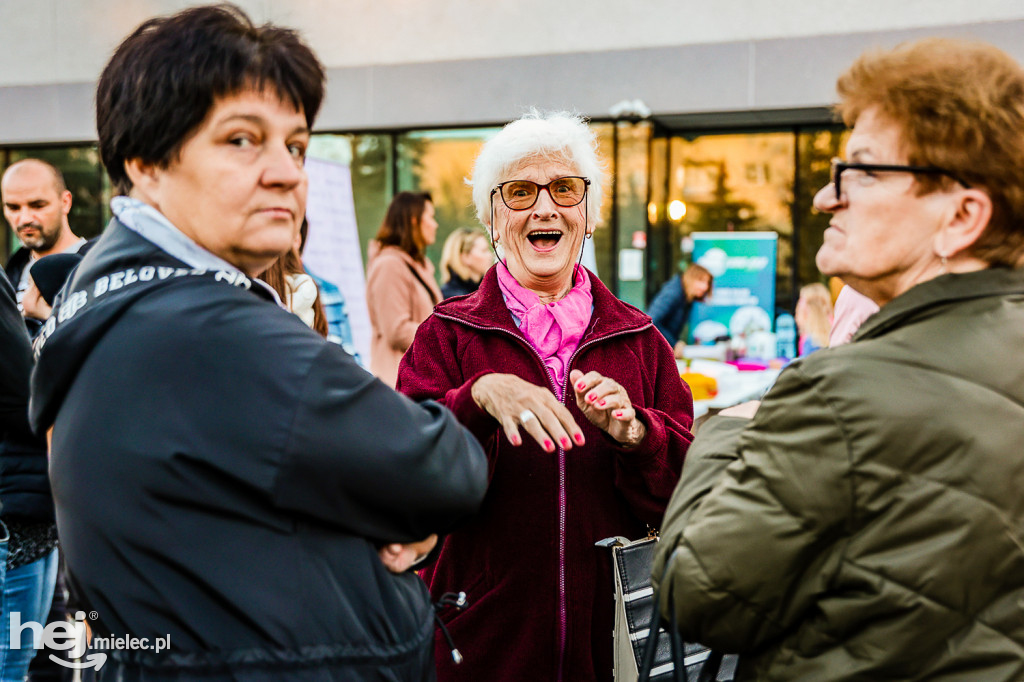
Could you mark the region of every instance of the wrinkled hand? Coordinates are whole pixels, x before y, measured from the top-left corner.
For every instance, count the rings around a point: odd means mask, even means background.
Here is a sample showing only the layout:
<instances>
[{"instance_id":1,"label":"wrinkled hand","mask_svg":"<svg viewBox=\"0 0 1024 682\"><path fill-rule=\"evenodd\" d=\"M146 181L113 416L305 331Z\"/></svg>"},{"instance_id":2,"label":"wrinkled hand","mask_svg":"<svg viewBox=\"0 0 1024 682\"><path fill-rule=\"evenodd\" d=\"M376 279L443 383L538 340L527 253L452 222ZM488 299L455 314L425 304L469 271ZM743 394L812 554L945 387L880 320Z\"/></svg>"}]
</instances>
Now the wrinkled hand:
<instances>
[{"instance_id":1,"label":"wrinkled hand","mask_svg":"<svg viewBox=\"0 0 1024 682\"><path fill-rule=\"evenodd\" d=\"M519 430L521 426L547 452L554 452L557 444L566 450L571 449L573 444L582 445L585 441L581 429L575 422L567 408L558 401L550 390L530 383L512 374L491 373L481 377L472 386L472 397L479 406L499 421L506 436L511 444L517 446L523 443ZM523 422L522 417L527 410L535 416Z\"/></svg>"},{"instance_id":2,"label":"wrinkled hand","mask_svg":"<svg viewBox=\"0 0 1024 682\"><path fill-rule=\"evenodd\" d=\"M626 391L619 383L594 371L585 374L579 370L571 370L570 379L576 398L577 405L590 422L607 433L616 441L627 447L635 447L646 437L646 426L636 418L636 414Z\"/></svg>"},{"instance_id":3,"label":"wrinkled hand","mask_svg":"<svg viewBox=\"0 0 1024 682\"><path fill-rule=\"evenodd\" d=\"M722 410L717 414L720 416L728 416L744 418L753 418L762 401L755 400L742 403Z\"/></svg>"},{"instance_id":4,"label":"wrinkled hand","mask_svg":"<svg viewBox=\"0 0 1024 682\"><path fill-rule=\"evenodd\" d=\"M379 555L382 562L388 570L394 573L403 573L427 556L432 551L438 540L437 534L432 534L423 541L407 544L394 543L383 546L379 551Z\"/></svg>"}]
</instances>

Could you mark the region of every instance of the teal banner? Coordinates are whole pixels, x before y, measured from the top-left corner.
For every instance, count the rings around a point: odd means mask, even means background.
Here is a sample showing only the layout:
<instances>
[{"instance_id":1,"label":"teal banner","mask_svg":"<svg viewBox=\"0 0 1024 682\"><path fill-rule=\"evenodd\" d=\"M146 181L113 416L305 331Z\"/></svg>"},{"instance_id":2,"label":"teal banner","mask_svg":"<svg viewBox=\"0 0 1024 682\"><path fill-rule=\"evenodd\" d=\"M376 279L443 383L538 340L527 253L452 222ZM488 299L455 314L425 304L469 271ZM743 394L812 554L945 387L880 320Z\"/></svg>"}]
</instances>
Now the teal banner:
<instances>
[{"instance_id":1,"label":"teal banner","mask_svg":"<svg viewBox=\"0 0 1024 682\"><path fill-rule=\"evenodd\" d=\"M728 336L734 339L741 337L748 338L755 332L772 332L774 316L776 273L776 260L778 236L776 232L705 232L691 235L694 241L693 260L709 270L714 278L712 295L708 302L695 304L692 309L688 335L688 343L712 343L717 338Z\"/></svg>"}]
</instances>

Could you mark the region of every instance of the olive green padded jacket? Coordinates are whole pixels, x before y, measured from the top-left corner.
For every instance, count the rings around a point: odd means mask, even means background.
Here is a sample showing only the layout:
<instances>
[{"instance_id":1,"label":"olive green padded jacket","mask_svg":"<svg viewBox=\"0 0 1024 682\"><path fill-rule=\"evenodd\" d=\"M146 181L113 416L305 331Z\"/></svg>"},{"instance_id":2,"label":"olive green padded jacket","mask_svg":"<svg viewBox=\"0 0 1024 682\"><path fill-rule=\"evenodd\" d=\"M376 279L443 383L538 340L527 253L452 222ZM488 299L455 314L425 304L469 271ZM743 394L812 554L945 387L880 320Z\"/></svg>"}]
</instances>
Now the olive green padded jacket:
<instances>
[{"instance_id":1,"label":"olive green padded jacket","mask_svg":"<svg viewBox=\"0 0 1024 682\"><path fill-rule=\"evenodd\" d=\"M690 449L680 483L668 507L654 569L656 580L672 556L661 598L663 613L673 604L685 639L741 655L737 679L766 681L907 680L991 682L1024 680L1024 270L993 269L975 273L943 276L911 288L866 321L850 345L815 352L785 369L752 420L717 416L703 426Z\"/></svg>"}]
</instances>

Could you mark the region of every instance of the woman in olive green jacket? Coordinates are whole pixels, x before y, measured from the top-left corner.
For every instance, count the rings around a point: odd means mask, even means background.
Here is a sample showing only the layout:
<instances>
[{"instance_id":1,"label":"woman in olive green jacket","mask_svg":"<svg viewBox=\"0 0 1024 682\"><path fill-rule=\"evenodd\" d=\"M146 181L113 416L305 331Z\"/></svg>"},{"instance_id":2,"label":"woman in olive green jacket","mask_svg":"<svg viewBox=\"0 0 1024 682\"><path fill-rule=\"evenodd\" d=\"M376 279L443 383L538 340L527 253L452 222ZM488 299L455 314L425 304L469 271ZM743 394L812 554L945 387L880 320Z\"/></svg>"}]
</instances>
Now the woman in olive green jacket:
<instances>
[{"instance_id":1,"label":"woman in olive green jacket","mask_svg":"<svg viewBox=\"0 0 1024 682\"><path fill-rule=\"evenodd\" d=\"M931 40L862 56L839 81L840 111L853 129L847 145L848 162L833 161L832 181L814 198L817 209L833 214L816 261L823 274L836 275L883 307L861 327L852 344L810 355L787 368L762 403L734 407L704 425L689 451L681 482L667 511L653 576L663 578L661 610L675 609L684 638L740 654L739 680L1001 680L1024 681L1024 96L1024 70L992 46Z\"/></svg>"}]
</instances>

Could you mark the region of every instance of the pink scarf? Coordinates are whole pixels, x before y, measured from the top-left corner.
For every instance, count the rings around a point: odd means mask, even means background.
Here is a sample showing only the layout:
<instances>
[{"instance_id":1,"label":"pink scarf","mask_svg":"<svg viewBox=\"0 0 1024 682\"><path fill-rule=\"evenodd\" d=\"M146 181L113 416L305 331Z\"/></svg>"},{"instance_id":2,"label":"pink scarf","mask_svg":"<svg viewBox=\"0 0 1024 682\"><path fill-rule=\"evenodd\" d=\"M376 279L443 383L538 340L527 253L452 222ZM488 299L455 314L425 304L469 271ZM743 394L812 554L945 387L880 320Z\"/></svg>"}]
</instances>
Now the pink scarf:
<instances>
[{"instance_id":1,"label":"pink scarf","mask_svg":"<svg viewBox=\"0 0 1024 682\"><path fill-rule=\"evenodd\" d=\"M521 285L508 270L503 261L499 263L496 270L498 283L506 304L523 334L538 351L544 363L550 370L555 380L556 394L560 401L563 397L563 382L568 361L577 348L591 318L593 307L593 298L590 281L586 271L581 266L576 266L576 284L561 300L542 305L537 294Z\"/></svg>"}]
</instances>

